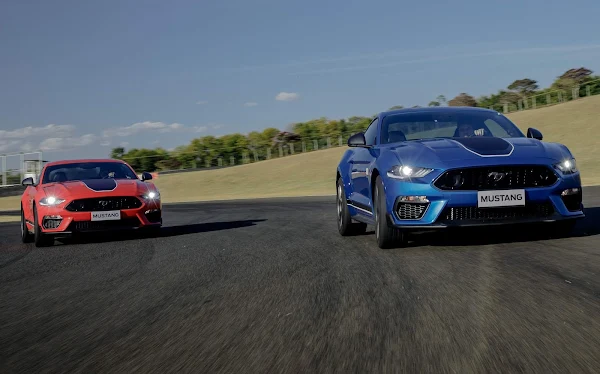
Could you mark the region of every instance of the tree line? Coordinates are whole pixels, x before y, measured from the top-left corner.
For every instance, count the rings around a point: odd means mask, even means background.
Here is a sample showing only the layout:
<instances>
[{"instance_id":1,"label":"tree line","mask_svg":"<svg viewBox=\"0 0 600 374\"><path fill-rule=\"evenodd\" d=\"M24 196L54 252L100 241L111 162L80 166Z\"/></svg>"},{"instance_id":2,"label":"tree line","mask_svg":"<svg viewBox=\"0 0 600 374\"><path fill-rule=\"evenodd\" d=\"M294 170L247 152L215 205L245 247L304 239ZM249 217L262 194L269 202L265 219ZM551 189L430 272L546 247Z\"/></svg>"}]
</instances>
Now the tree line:
<instances>
[{"instance_id":1,"label":"tree line","mask_svg":"<svg viewBox=\"0 0 600 374\"><path fill-rule=\"evenodd\" d=\"M237 133L220 136L205 136L193 139L190 144L180 146L170 153L163 148L147 149L134 148L127 151L122 147L112 149L110 157L127 161L135 170L146 171L168 170L223 166L280 157L280 154L288 154L319 149L337 143L341 137L345 140L349 135L365 130L370 123L373 117L361 116L355 116L345 119L328 119L324 117L290 125L286 132L272 127L259 131L254 131L245 135ZM600 76L594 76L592 70L582 67L568 70L556 79L549 87L540 89L537 81L529 78L518 79L496 93L475 98L467 93L461 93L448 101L443 94L430 101L427 106L467 106L491 108L499 110L507 106L512 110L520 109L527 99L535 96L535 104L542 106L558 102L557 96L550 93L561 92L562 101L573 100L572 88L580 85L578 96L583 96L600 94ZM403 105L397 105L388 109L402 109Z\"/></svg>"}]
</instances>

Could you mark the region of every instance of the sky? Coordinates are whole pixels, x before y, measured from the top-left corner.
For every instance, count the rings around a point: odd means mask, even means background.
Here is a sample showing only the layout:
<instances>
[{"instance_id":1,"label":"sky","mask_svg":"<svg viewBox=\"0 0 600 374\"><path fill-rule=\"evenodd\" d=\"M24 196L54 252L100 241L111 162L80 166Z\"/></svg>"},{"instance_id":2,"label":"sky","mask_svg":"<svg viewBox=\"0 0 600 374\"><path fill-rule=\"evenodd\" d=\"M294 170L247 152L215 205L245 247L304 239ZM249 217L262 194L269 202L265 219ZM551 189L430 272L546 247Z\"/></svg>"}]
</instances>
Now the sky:
<instances>
[{"instance_id":1,"label":"sky","mask_svg":"<svg viewBox=\"0 0 600 374\"><path fill-rule=\"evenodd\" d=\"M173 149L199 136L260 131L269 126L287 130L291 124L321 117L336 119L358 115L371 116L394 105L425 105L442 93L449 99L464 91L476 97L493 93L519 78L533 78L544 88L567 69L583 66L600 73L600 34L596 28L600 2L596 0L581 1L531 0L494 2L477 0L445 1L267 0L169 1L141 0L63 1L3 0L0 4L0 153L43 150L45 159L108 157L113 146Z\"/></svg>"}]
</instances>

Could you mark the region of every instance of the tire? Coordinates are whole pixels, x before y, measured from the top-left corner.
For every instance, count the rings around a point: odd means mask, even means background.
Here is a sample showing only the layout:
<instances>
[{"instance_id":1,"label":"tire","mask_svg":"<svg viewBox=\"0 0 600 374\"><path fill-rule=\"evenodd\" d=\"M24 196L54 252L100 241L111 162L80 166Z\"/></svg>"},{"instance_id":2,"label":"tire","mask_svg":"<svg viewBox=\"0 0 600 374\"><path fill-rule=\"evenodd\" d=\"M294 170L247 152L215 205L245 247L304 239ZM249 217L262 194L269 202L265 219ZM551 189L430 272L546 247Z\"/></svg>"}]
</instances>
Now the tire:
<instances>
[{"instance_id":1,"label":"tire","mask_svg":"<svg viewBox=\"0 0 600 374\"><path fill-rule=\"evenodd\" d=\"M26 222L23 209L21 206L21 239L23 243L29 243L33 240L33 235L30 233L26 223Z\"/></svg>"},{"instance_id":2,"label":"tire","mask_svg":"<svg viewBox=\"0 0 600 374\"><path fill-rule=\"evenodd\" d=\"M39 223L36 206L35 205L33 209L34 217L34 242L37 247L46 247L51 245L54 243L54 239L52 237L45 234L41 231L41 226L40 228Z\"/></svg>"},{"instance_id":3,"label":"tire","mask_svg":"<svg viewBox=\"0 0 600 374\"><path fill-rule=\"evenodd\" d=\"M345 197L345 194L343 188L343 182L340 177L337 182L336 195L337 219L337 225L339 233L343 236L351 236L365 233L367 228L367 224L361 222L357 223L352 222L352 220Z\"/></svg>"},{"instance_id":4,"label":"tire","mask_svg":"<svg viewBox=\"0 0 600 374\"><path fill-rule=\"evenodd\" d=\"M374 194L375 222L376 222L375 233L378 246L382 249L387 249L406 244L405 234L403 231L388 224L386 215L387 211L386 206L385 193L382 179L379 175L376 180Z\"/></svg>"}]
</instances>

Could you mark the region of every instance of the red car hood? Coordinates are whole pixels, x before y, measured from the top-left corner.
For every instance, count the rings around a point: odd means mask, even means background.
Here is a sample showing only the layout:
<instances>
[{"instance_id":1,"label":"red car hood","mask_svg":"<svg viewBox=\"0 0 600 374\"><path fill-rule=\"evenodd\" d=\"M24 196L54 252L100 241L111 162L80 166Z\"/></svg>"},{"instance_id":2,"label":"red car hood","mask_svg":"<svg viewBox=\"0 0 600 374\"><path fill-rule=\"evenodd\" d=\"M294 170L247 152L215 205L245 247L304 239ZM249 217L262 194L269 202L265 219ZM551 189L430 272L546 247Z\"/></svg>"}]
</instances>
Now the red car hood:
<instances>
[{"instance_id":1,"label":"red car hood","mask_svg":"<svg viewBox=\"0 0 600 374\"><path fill-rule=\"evenodd\" d=\"M138 196L143 195L151 191L157 191L153 184L136 180L96 179L98 180L92 180L72 181L60 183L54 183L42 186L47 196L51 195L58 198L69 197L77 197L75 198L102 196Z\"/></svg>"}]
</instances>

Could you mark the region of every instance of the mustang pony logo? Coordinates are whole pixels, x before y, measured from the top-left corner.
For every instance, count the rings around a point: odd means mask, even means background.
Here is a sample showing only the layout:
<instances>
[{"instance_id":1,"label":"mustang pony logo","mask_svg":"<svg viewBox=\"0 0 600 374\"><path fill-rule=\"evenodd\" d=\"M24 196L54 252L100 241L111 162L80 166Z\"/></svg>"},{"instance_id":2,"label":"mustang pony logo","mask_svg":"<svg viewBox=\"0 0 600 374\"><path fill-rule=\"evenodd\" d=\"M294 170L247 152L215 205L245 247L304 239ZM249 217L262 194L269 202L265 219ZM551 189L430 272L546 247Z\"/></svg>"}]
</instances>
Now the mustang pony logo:
<instances>
[{"instance_id":1,"label":"mustang pony logo","mask_svg":"<svg viewBox=\"0 0 600 374\"><path fill-rule=\"evenodd\" d=\"M488 172L488 177L493 179L496 182L498 182L502 180L506 175L506 173L500 172L490 172L489 174Z\"/></svg>"}]
</instances>

